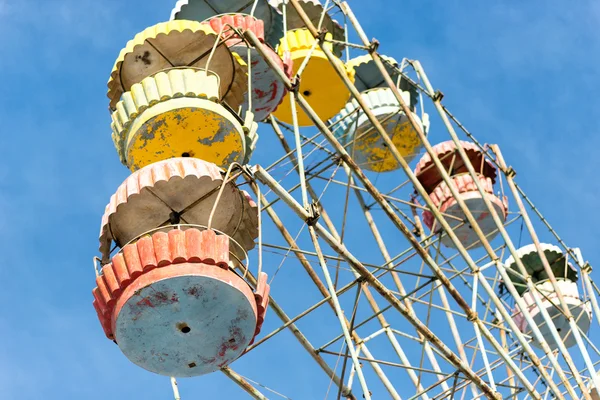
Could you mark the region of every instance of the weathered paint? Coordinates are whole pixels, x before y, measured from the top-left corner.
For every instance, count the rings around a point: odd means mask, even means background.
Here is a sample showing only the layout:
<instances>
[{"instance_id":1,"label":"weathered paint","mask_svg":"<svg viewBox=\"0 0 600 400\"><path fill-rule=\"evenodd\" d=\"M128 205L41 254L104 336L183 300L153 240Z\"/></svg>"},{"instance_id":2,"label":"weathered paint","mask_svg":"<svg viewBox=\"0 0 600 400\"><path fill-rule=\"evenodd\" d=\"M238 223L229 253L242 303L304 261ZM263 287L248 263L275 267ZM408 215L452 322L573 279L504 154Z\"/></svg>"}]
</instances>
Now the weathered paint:
<instances>
[{"instance_id":1,"label":"weathered paint","mask_svg":"<svg viewBox=\"0 0 600 400\"><path fill-rule=\"evenodd\" d=\"M252 81L252 110L255 121L262 121L270 114L275 111L287 92L284 84L278 79L277 75L255 48L251 48L250 53ZM208 22L216 32L224 31L227 39L226 44L234 54L248 63L248 47L242 38L231 31L230 26L243 31L250 30L264 43L264 23L249 15L238 13L212 17ZM283 59L272 49L266 45L265 49L271 59L291 77L292 73L292 65L289 52L285 52ZM249 93L246 91L242 108L242 117L248 109L249 105Z\"/></svg>"},{"instance_id":2,"label":"weathered paint","mask_svg":"<svg viewBox=\"0 0 600 400\"><path fill-rule=\"evenodd\" d=\"M401 167L389 150L381 137L363 112L355 112L359 104L354 100L349 102L336 118L337 124L333 134L345 145L355 140L353 145L348 146L348 151L353 154L356 161L363 169L379 172L393 171ZM387 88L370 90L360 94L363 99L389 135L401 155L409 162L419 153L422 144L417 133L406 116L401 110L398 102L391 90ZM425 133L428 129L428 119L426 119L424 125ZM403 96L410 97L409 92L402 92ZM413 115L417 121L421 122L417 115Z\"/></svg>"},{"instance_id":3,"label":"weathered paint","mask_svg":"<svg viewBox=\"0 0 600 400\"><path fill-rule=\"evenodd\" d=\"M148 108L168 99L186 96L204 98L214 101L219 100L219 76L213 73L201 70L185 69L173 69L166 72L159 72L155 76L149 77L131 86L131 90L123 94L115 109L111 114L112 124L111 122L112 138L122 163L127 165L123 147L134 119Z\"/></svg>"},{"instance_id":4,"label":"weathered paint","mask_svg":"<svg viewBox=\"0 0 600 400\"><path fill-rule=\"evenodd\" d=\"M244 40L231 28L234 28L242 32L248 31L252 31L262 44L265 42L264 33L264 21L247 14L237 13L231 13L233 14L220 15L213 17L206 21L217 34L221 34L221 36L225 41L225 46L230 47L236 45Z\"/></svg>"},{"instance_id":5,"label":"weathered paint","mask_svg":"<svg viewBox=\"0 0 600 400\"><path fill-rule=\"evenodd\" d=\"M251 49L251 56L252 64L251 68L252 80L252 110L256 121L262 121L275 111L282 102L287 92L285 86L278 78L276 74L273 70L255 49ZM291 77L292 68L287 68L279 55L274 51L267 47L271 59L275 61L281 68L291 72L287 77ZM238 45L230 49L243 58L247 58L247 46ZM246 93L244 102L242 106L243 111L248 110L248 93ZM292 63L290 58L290 64Z\"/></svg>"},{"instance_id":6,"label":"weathered paint","mask_svg":"<svg viewBox=\"0 0 600 400\"><path fill-rule=\"evenodd\" d=\"M559 307L555 305L560 303L558 297L549 279L536 285L540 292L538 296L541 300L543 306L550 316L562 341L567 348L576 345L576 340L567 320ZM588 332L591 323L592 315L590 304L581 300L576 283L569 280L558 279L557 285L576 322L577 326L584 335ZM551 327L547 325L543 317L540 309L536 304L531 292L527 291L522 297L536 325L540 330L548 346L553 350L558 348L556 341L552 335L551 331ZM532 335L532 331L520 310L515 309L515 313L514 320L521 331L526 334ZM531 344L541 349L541 344L534 339Z\"/></svg>"},{"instance_id":7,"label":"weathered paint","mask_svg":"<svg viewBox=\"0 0 600 400\"><path fill-rule=\"evenodd\" d=\"M306 99L317 114L323 120L328 120L335 116L349 99L350 93L323 52L317 46L301 76L299 92ZM293 67L293 74L296 74L307 55L315 40L307 29L297 29L286 33L278 48L280 54L289 49ZM290 101L288 93L273 115L278 119L288 124L293 124ZM298 125L303 126L312 126L313 122L298 106ZM354 78L353 70L348 70L348 76L353 82ZM327 33L326 39L331 40L331 34ZM326 41L325 45L331 47L331 43ZM345 68L341 60L336 61Z\"/></svg>"},{"instance_id":8,"label":"weathered paint","mask_svg":"<svg viewBox=\"0 0 600 400\"><path fill-rule=\"evenodd\" d=\"M129 130L125 150L125 155L128 167L133 171L155 162L174 157L196 157L215 164L220 167L226 168L234 162L240 162L244 159L245 145L245 139L241 124L222 106L208 100L188 97L168 100L160 103L146 110L134 121Z\"/></svg>"},{"instance_id":9,"label":"weathered paint","mask_svg":"<svg viewBox=\"0 0 600 400\"><path fill-rule=\"evenodd\" d=\"M578 272L572 265L568 264L565 255L560 248L554 245L546 243L539 243L556 278L561 278L576 282L578 281ZM535 283L549 279L543 265L536 248L534 244L529 244L518 249L516 253L522 262L529 275ZM519 293L522 294L526 289L525 282L521 279L513 274L509 274ZM519 271L513 256L511 254L504 263L506 268L513 269Z\"/></svg>"},{"instance_id":10,"label":"weathered paint","mask_svg":"<svg viewBox=\"0 0 600 400\"><path fill-rule=\"evenodd\" d=\"M93 303L106 336L117 343L122 351L130 360L149 371L168 376L197 376L217 370L239 357L260 330L268 307L270 289L266 274L260 273L255 293L244 280L229 269L231 247L229 237L210 230L193 229L172 229L167 232L156 232L126 246L105 265L96 280L97 286L93 291Z\"/></svg>"},{"instance_id":11,"label":"weathered paint","mask_svg":"<svg viewBox=\"0 0 600 400\"><path fill-rule=\"evenodd\" d=\"M454 141L450 140L434 145L432 150L440 160L446 171L452 166L452 174L460 174L469 172L457 151ZM423 186L427 193L431 193L443 180L440 173L435 166L429 153L425 153L416 165L414 172L418 180ZM464 141L459 142L476 171L486 177L489 177L494 185L497 174L496 168L492 162L486 158L479 148L475 143Z\"/></svg>"},{"instance_id":12,"label":"weathered paint","mask_svg":"<svg viewBox=\"0 0 600 400\"><path fill-rule=\"evenodd\" d=\"M254 1L250 2L246 0L227 0L211 1L209 5L206 0L178 0L171 12L170 20L189 20L201 22L220 14L237 13L250 14L254 5ZM265 39L271 46L275 47L283 36L283 18L281 13L275 8L270 6L267 0L257 0L254 17L264 22Z\"/></svg>"},{"instance_id":13,"label":"weathered paint","mask_svg":"<svg viewBox=\"0 0 600 400\"><path fill-rule=\"evenodd\" d=\"M460 242L466 247L470 249L476 248L482 245L477 235L467 222L459 227L457 226L467 219L445 182L441 182L429 195L430 199L440 212L450 215L456 216L459 220L455 218L447 218L447 222L452 227ZM467 207L474 216L480 228L490 241L498 234L496 225L473 179L468 173L451 176L454 185ZM485 191L488 199L494 206L501 219L506 220L508 206L506 196L502 200L494 195L493 181L488 177L479 174L477 178ZM435 219L431 211L427 210L423 212L423 219L426 226L432 229ZM447 247L454 248L454 244L447 235L440 240ZM441 231L441 225L437 223L436 233Z\"/></svg>"},{"instance_id":14,"label":"weathered paint","mask_svg":"<svg viewBox=\"0 0 600 400\"><path fill-rule=\"evenodd\" d=\"M109 340L114 338L114 315L116 303L127 288L141 276L155 269L188 262L212 265L228 271L230 259L230 240L228 236L219 234L212 230L201 230L193 228L185 230L177 229L171 226L168 232L160 231L143 237L133 243L128 244L112 258L111 262L103 266L101 273L96 279L97 287L93 290L94 302L101 323Z\"/></svg>"},{"instance_id":15,"label":"weathered paint","mask_svg":"<svg viewBox=\"0 0 600 400\"><path fill-rule=\"evenodd\" d=\"M108 96L110 100L110 109L114 110L122 94L127 91L135 84L152 75L164 70L176 67L203 68L207 66L209 55L217 36L209 25L194 21L172 21L160 23L150 27L139 33L121 51L114 65L108 84ZM220 98L226 98L232 107L236 108L235 99L243 100L243 95L247 87L244 66L239 63L226 46L219 46L214 53L208 68L220 76Z\"/></svg>"},{"instance_id":16,"label":"weathered paint","mask_svg":"<svg viewBox=\"0 0 600 400\"><path fill-rule=\"evenodd\" d=\"M213 164L194 158L174 158L149 165L131 174L119 187L106 206L100 229L99 248L103 261L107 263L113 240L120 248L142 234L163 224L170 219L172 210L180 211L196 204L183 215L188 224L206 225L216 200L218 189L223 181L221 170ZM251 250L258 235L258 216L257 205L247 193L237 188L233 183L229 183L224 190L212 222L212 227L230 236L246 251ZM231 245L232 252L239 258L244 259L243 253L238 247Z\"/></svg>"},{"instance_id":17,"label":"weathered paint","mask_svg":"<svg viewBox=\"0 0 600 400\"><path fill-rule=\"evenodd\" d=\"M317 27L319 26L332 34L333 39L338 41L345 42L345 33L344 28L327 13L323 14L324 10L323 6L319 0L300 0L299 2L303 10L313 24ZM305 24L295 8L287 1L286 14L286 25L288 30L304 28ZM269 0L270 5L282 12L284 0ZM335 44L332 49L336 56L341 57L345 46L339 44ZM320 25L321 18L323 19Z\"/></svg>"},{"instance_id":18,"label":"weathered paint","mask_svg":"<svg viewBox=\"0 0 600 400\"><path fill-rule=\"evenodd\" d=\"M468 223L464 223L462 226L458 227L462 222L467 220L464 213L454 198L445 199L444 205L439 210L445 214L454 216L460 219L446 217L446 220L458 238L461 244L470 250L483 246L478 236ZM459 194L469 210L475 218L479 227L490 242L498 233L494 220L479 192L475 189L474 191L464 192ZM491 194L486 195L497 213L502 219L506 219L506 208L502 201L497 197ZM425 224L432 228L434 218L429 211L425 211L423 217ZM447 234L440 240L447 248L455 248L454 244ZM436 223L436 233L442 230L439 223Z\"/></svg>"},{"instance_id":19,"label":"weathered paint","mask_svg":"<svg viewBox=\"0 0 600 400\"><path fill-rule=\"evenodd\" d=\"M115 312L115 338L123 354L130 360L142 368L165 376L188 377L197 376L213 372L237 359L243 352L254 336L257 320L254 296L246 283L232 272L210 265L185 263L160 268L143 275L124 291L117 304Z\"/></svg>"}]
</instances>

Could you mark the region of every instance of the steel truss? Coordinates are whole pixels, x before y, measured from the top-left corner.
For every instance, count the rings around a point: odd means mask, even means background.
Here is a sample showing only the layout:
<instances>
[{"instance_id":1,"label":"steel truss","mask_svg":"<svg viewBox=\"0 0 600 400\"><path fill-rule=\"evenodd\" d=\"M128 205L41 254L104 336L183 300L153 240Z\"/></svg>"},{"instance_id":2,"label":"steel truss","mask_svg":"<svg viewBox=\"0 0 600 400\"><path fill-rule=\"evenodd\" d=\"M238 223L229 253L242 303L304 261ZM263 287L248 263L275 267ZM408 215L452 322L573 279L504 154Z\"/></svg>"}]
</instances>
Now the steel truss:
<instances>
[{"instance_id":1,"label":"steel truss","mask_svg":"<svg viewBox=\"0 0 600 400\"><path fill-rule=\"evenodd\" d=\"M332 133L334 123L321 120L297 88L297 80L290 80L266 52L263 45L251 31L242 32L244 39L260 53L290 91L292 110L301 109L308 115L318 130L307 137L307 131L269 119L274 135L260 140L278 142L284 154L269 166L235 166L230 175L242 185L251 186L261 206L263 238L259 244L259 261L277 283L286 273L301 281L298 271L287 264L301 266L317 291L310 296L282 300L271 298L270 308L282 323L246 349L249 356L288 329L336 388L326 398L460 399L567 398L592 400L588 387L600 385L596 372L600 352L593 340L577 328L577 318L567 305L540 244L536 226L548 229L544 235L557 242L580 272L580 284L585 302L589 302L596 322L600 321L599 291L592 278L590 265L584 262L579 251L567 246L515 181L515 171L507 165L498 145L482 145L442 103L443 93L435 91L419 61L404 60L397 70L401 77L419 90L421 101L437 111L439 120L458 149L457 154L465 165L496 224L498 237L491 241L484 235L434 150L420 122L415 119L380 56L376 40L370 41L346 2L327 1L323 12L340 13L361 43L333 42L368 53L396 98L458 204L481 242L482 249L465 249L448 222L457 217L440 212L345 72L334 62L336 57L325 44L325 34L310 21L298 0L291 0L283 6L295 9L378 134L402 170L391 174L395 184L378 182L379 176L366 172L353 158L351 144L343 146ZM558 340L558 349L551 349L509 276L522 277L555 338L559 337L551 317L541 305L545 297L534 284L516 253L521 242L534 244L559 300L556 306L569 321L577 345L568 349ZM474 142L498 169L503 193L510 197L511 211L505 223L499 216L476 177L476 169L458 142L462 137ZM227 367L222 372L257 400L267 398L250 381ZM420 210L431 210L443 234L427 234L419 218ZM316 314L337 317L335 321L317 329L304 329ZM273 396L296 398L270 379L267 372L254 378L278 390ZM514 320L515 306L533 329L532 338L522 333ZM517 262L518 272L506 269L502 261L511 254ZM441 247L441 235L450 238L456 249ZM305 307L291 316L282 310L286 307ZM310 290L303 287L288 290L295 295ZM280 233L281 239L264 235L270 230ZM251 283L256 282L252 273L247 273ZM531 346L534 339L542 348ZM411 199L413 187L417 197Z\"/></svg>"}]
</instances>

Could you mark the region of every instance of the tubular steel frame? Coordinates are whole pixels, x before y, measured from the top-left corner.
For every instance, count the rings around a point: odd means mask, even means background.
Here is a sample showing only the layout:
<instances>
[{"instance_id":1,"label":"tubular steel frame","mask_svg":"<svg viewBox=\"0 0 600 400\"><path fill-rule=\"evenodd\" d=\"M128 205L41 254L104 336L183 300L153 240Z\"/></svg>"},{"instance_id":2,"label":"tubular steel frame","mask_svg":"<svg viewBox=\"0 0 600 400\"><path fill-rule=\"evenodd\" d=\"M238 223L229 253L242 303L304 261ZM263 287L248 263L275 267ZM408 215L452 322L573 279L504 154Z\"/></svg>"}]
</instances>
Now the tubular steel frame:
<instances>
[{"instance_id":1,"label":"tubular steel frame","mask_svg":"<svg viewBox=\"0 0 600 400\"><path fill-rule=\"evenodd\" d=\"M316 40L297 76L291 80L269 56L264 46L251 31L239 32L248 45L254 47L289 90L294 124L290 128L269 117L269 123L285 154L270 166L236 166L240 171L222 184L238 178L251 185L259 204L287 246L265 242L261 232L258 260L268 251L285 252L282 263L292 254L320 293L320 300L292 318L285 313L280 303L271 297L269 307L283 324L259 339L245 351L249 354L284 330L289 330L335 386L338 399L382 398L382 388L392 399L500 399L525 398L590 399L589 386L600 387L596 369L600 361L600 352L589 338L580 331L543 251L529 212L535 214L580 271L581 296L590 304L596 323L600 328L599 290L591 276L591 266L584 261L579 250L568 247L514 180L515 171L506 164L498 145L481 145L456 117L442 104L443 94L434 90L419 61L405 60L396 72L419 91L422 108L424 98L431 101L475 184L494 222L503 244L494 248L482 231L432 147L421 123L415 118L377 51L378 42L369 40L347 3L334 0L325 1L323 13L337 10L345 18L346 42L332 41L347 48L366 50L389 87L466 218L482 245L479 259L462 245L448 221L456 218L437 209L407 163L343 69L335 61L337 57L325 46L325 31L314 26L298 0L288 0L283 6L285 27L286 7L293 7ZM382 192L354 160L352 144L342 145L332 133L333 124L321 120L297 89L302 71L317 48L324 53L360 108L398 163L407 178L391 191ZM546 296L538 290L517 254L517 247L507 231L519 220L534 245L559 301L555 306L567 319L577 344L569 350L565 347L551 317L542 305ZM517 210L504 223L489 200L466 153L460 145L457 130L474 142L499 171L498 182L508 188ZM352 201L357 211L355 218L363 218L383 260L382 264L363 261L346 247L346 221ZM337 335L320 347L314 346L296 324L321 308L326 303L336 316ZM528 307L510 279L511 274L524 281L559 347L552 350L532 318ZM340 229L324 206L323 195L332 185L345 190L343 221ZM297 216L309 235L303 246L275 210L278 203ZM254 399L268 399L250 381L226 366L221 371ZM408 248L396 254L382 232L383 223L396 229L409 244ZM319 133L311 137L304 136L295 118L297 105L313 122ZM430 210L442 234L425 233L417 210ZM375 342L388 344L395 361L378 359L369 346ZM513 317L517 309L532 329L532 337L521 333ZM396 197L395 193L411 185L424 206L415 201ZM508 270L502 262L506 251L514 258L518 271ZM281 182L295 171L299 182L287 190ZM405 371L409 385L390 377L397 370ZM456 249L441 249L441 235L450 238ZM432 325L433 313L445 320L444 331ZM340 269L348 266L351 278L342 286ZM353 27L360 44L348 42L348 26ZM282 169L292 165L280 181L273 176L273 171ZM342 371L332 366L325 356L337 356ZM322 156L318 163L307 168L307 160L316 155ZM245 277L251 285L256 285L256 277L247 269ZM500 280L510 295L509 299L498 293ZM178 382L171 378L175 398L179 399ZM293 134L293 148L288 142L282 128ZM420 271L406 267L410 262L420 264ZM336 254L325 254L323 243ZM402 210L401 206L411 208L411 217ZM343 171L346 180L334 177ZM342 348L335 351L330 349L335 343ZM542 348L533 349L532 339ZM300 202L292 195L299 191ZM418 355L407 344L419 349ZM410 68L415 80L405 71Z\"/></svg>"}]
</instances>

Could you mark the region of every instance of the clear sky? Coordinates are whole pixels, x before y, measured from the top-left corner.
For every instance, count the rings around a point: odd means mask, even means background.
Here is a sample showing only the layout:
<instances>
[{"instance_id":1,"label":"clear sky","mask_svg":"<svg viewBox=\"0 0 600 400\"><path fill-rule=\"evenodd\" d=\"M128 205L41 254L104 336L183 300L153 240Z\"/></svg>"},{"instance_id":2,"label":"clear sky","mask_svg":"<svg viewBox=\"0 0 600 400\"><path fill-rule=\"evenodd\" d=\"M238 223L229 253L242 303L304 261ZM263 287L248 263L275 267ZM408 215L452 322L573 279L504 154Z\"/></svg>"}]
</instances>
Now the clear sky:
<instances>
[{"instance_id":1,"label":"clear sky","mask_svg":"<svg viewBox=\"0 0 600 400\"><path fill-rule=\"evenodd\" d=\"M115 345L104 338L90 301L94 279L91 260L96 253L100 218L108 199L129 172L119 162L111 142L105 85L118 52L133 35L147 26L168 19L173 0L102 0L0 0L0 147L3 151L0 172L0 251L3 261L0 270L0 333L0 397L8 399L166 399L171 397L168 379L150 374L128 362ZM600 41L596 30L600 20L600 3L590 0L566 2L555 0L519 2L444 1L354 0L350 3L369 36L379 39L383 54L421 60L434 86L445 92L444 102L481 141L500 144L509 163L516 169L518 182L569 244L583 249L585 258L593 264L600 261L596 226L600 221L596 214L600 185L597 175L600 139L597 121ZM323 374L296 346L289 361L284 355L291 338L276 341L232 366L252 378L254 369L271 368L269 385L295 399L323 398L324 391L310 391L311 380L323 384ZM243 398L243 392L219 373L181 383L183 399ZM272 136L263 132L254 163L262 163L260 156L270 150ZM274 291L291 305L295 299L286 296L288 280L275 281ZM432 126L431 142L442 129ZM331 312L322 321L336 323ZM271 313L272 327L278 322Z\"/></svg>"}]
</instances>

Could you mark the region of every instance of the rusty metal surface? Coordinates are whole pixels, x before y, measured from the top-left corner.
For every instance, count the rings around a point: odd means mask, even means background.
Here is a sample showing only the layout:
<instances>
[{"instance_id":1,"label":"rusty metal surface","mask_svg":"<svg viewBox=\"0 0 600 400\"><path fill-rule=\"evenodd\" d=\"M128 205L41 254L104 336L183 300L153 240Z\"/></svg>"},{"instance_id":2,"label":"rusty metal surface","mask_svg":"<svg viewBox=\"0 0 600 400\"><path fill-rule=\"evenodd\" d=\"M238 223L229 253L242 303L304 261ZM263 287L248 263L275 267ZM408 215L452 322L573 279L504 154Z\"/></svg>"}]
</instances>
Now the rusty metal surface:
<instances>
[{"instance_id":1,"label":"rusty metal surface","mask_svg":"<svg viewBox=\"0 0 600 400\"><path fill-rule=\"evenodd\" d=\"M245 155L244 136L241 125L231 113L216 102L220 100L218 75L210 71L191 69L172 69L146 78L132 86L130 91L124 93L111 116L112 137L122 162L134 171L148 164L185 153L226 168L234 161L240 161Z\"/></svg>"},{"instance_id":2,"label":"rusty metal surface","mask_svg":"<svg viewBox=\"0 0 600 400\"><path fill-rule=\"evenodd\" d=\"M166 100L148 109L135 119L129 128L125 132L124 155L129 169L135 171L152 163L175 157L195 157L214 164L225 169L235 162L242 163L251 153L253 149L247 146L244 129L236 117L228 110L220 104L204 99L193 97L183 97Z\"/></svg>"},{"instance_id":3,"label":"rusty metal surface","mask_svg":"<svg viewBox=\"0 0 600 400\"><path fill-rule=\"evenodd\" d=\"M173 210L180 212L194 204L195 205L181 216L181 223L206 225L211 211L216 200L218 190L223 181L221 170L214 165L196 158L174 158L150 165L137 171L128 177L111 198L102 219L100 235L100 250L104 262L108 261L112 240L121 247L144 232L154 229L171 220ZM258 235L258 219L257 206L246 193L240 190L232 183L228 183L223 193L213 220L213 228L221 231L230 236L247 251L254 247L254 240Z\"/></svg>"},{"instance_id":4,"label":"rusty metal surface","mask_svg":"<svg viewBox=\"0 0 600 400\"><path fill-rule=\"evenodd\" d=\"M209 264L227 270L229 261L230 243L229 238L224 235L216 235L215 231L207 230L190 229L185 231L181 230L172 230L167 233L158 231L151 236L146 236L134 243L128 245L120 252L113 257L112 262L104 266L101 274L96 278L97 287L93 290L94 302L107 337L113 338L112 316L116 302L126 288L134 281L142 275L154 269L177 263L192 262Z\"/></svg>"}]
</instances>

